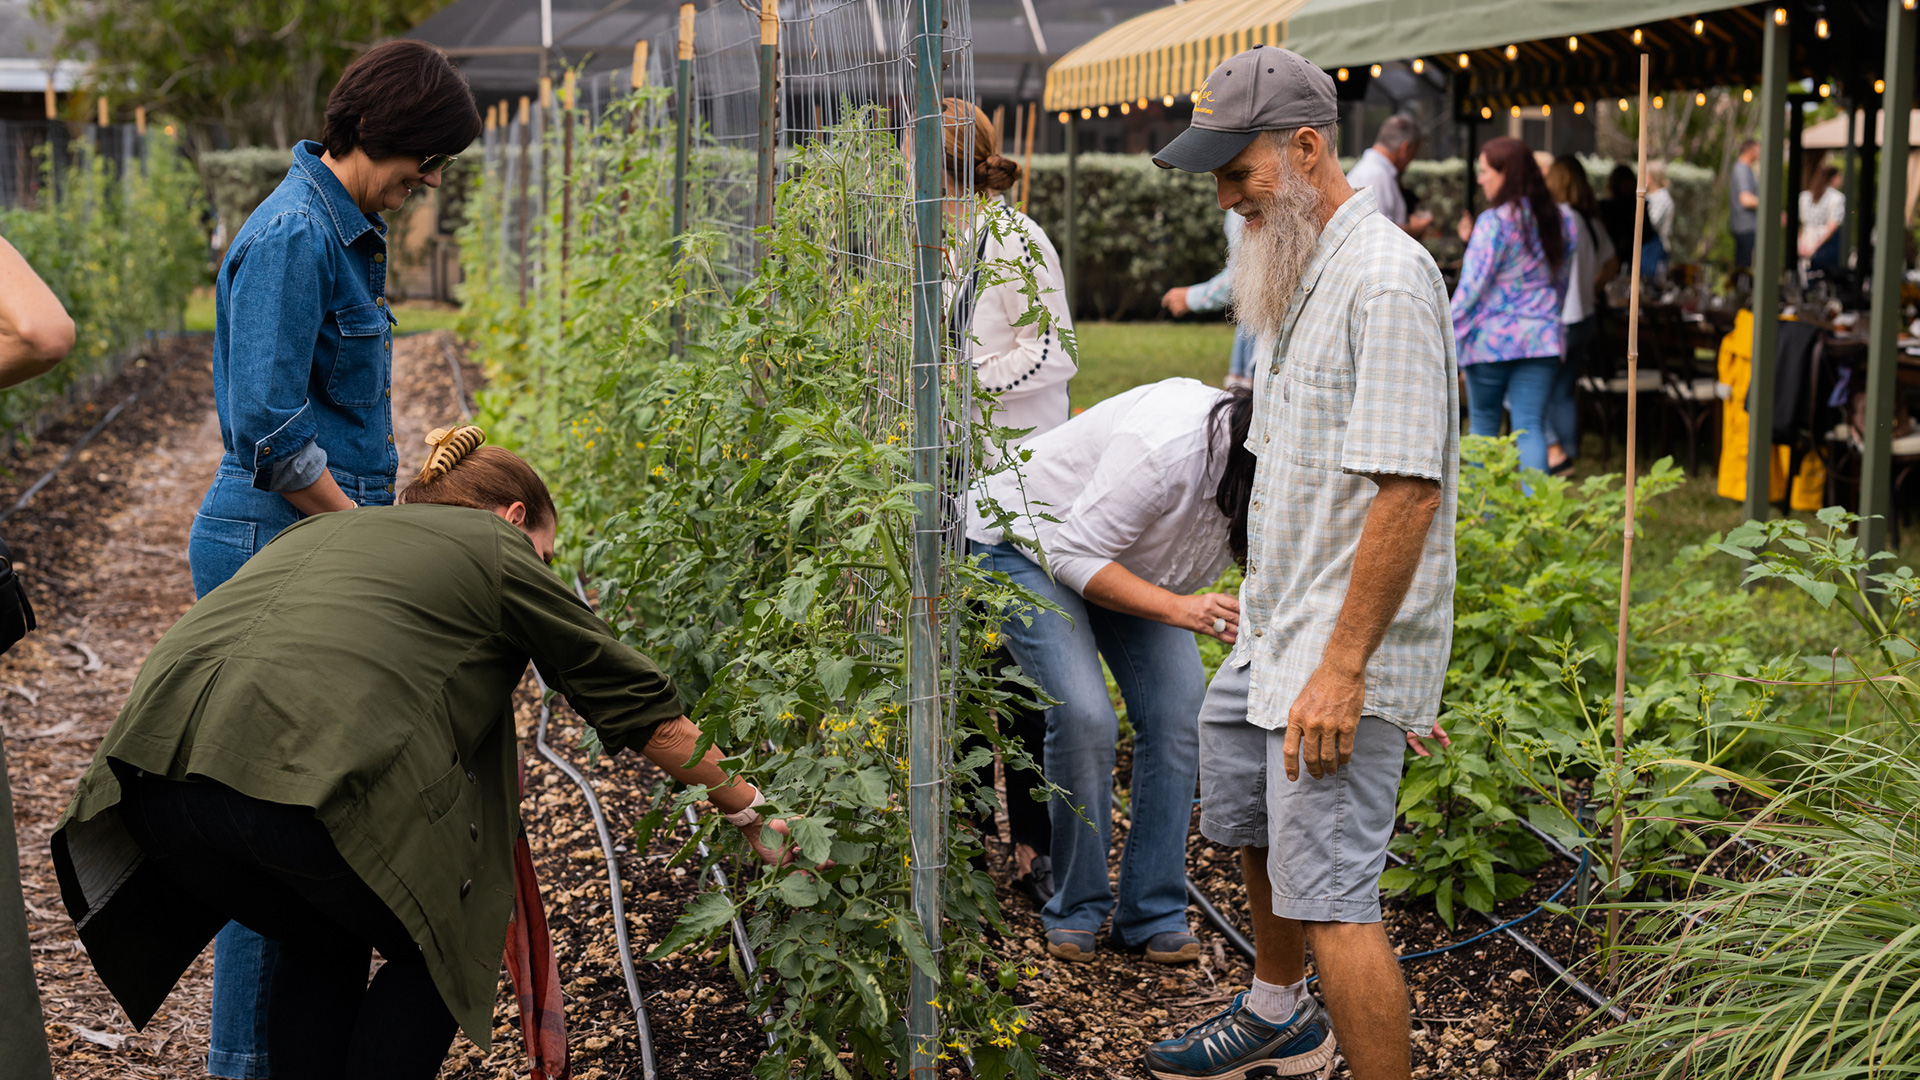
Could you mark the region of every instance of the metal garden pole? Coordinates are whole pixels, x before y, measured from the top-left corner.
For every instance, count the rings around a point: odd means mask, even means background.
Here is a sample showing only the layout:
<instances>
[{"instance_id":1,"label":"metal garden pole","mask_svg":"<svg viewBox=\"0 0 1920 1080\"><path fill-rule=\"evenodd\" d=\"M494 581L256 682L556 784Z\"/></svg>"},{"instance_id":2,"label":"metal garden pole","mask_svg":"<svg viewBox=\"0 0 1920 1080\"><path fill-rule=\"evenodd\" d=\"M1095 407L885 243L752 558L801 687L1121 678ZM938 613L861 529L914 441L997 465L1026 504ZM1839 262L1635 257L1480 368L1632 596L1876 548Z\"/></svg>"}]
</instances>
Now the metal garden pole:
<instances>
[{"instance_id":1,"label":"metal garden pole","mask_svg":"<svg viewBox=\"0 0 1920 1080\"><path fill-rule=\"evenodd\" d=\"M1763 29L1760 145L1762 149L1758 182L1758 216L1753 268L1754 282L1752 298L1753 332L1749 401L1749 429L1745 515L1750 520L1766 520L1770 515L1772 439L1780 279L1785 238L1781 222L1783 170L1782 160L1790 34L1785 7L1770 9Z\"/></svg>"},{"instance_id":2,"label":"metal garden pole","mask_svg":"<svg viewBox=\"0 0 1920 1080\"><path fill-rule=\"evenodd\" d=\"M762 0L760 14L758 154L755 219L756 237L756 262L766 254L766 241L759 231L773 224L776 118L778 87L777 55L779 32L778 0Z\"/></svg>"},{"instance_id":3,"label":"metal garden pole","mask_svg":"<svg viewBox=\"0 0 1920 1080\"><path fill-rule=\"evenodd\" d=\"M934 962L931 971L915 964L911 973L908 1021L910 1080L931 1080L939 1073L940 1025L937 1007L942 931L941 880L945 865L943 777L947 762L939 695L935 620L940 581L940 528L938 491L942 467L939 356L943 342L944 152L941 88L943 0L916 0L914 148L915 272L913 292L912 421L915 503L908 638L909 701L908 720L911 902Z\"/></svg>"},{"instance_id":4,"label":"metal garden pole","mask_svg":"<svg viewBox=\"0 0 1920 1080\"><path fill-rule=\"evenodd\" d=\"M1067 162L1065 185L1065 235L1064 270L1066 293L1065 299L1069 318L1078 317L1077 292L1079 255L1077 222L1078 212L1077 168L1078 148L1078 119L1069 115L1065 134Z\"/></svg>"},{"instance_id":5,"label":"metal garden pole","mask_svg":"<svg viewBox=\"0 0 1920 1080\"><path fill-rule=\"evenodd\" d=\"M1908 115L1915 88L1915 33L1917 14L1911 0L1888 0L1884 95L1881 106L1883 132L1880 136L1875 216L1881 234L1872 249L1871 320L1867 374L1866 416L1860 494L1865 550L1872 554L1886 548L1887 516L1891 511L1891 427L1896 394L1904 248L1902 240L1908 153Z\"/></svg>"},{"instance_id":6,"label":"metal garden pole","mask_svg":"<svg viewBox=\"0 0 1920 1080\"><path fill-rule=\"evenodd\" d=\"M676 122L674 174L672 196L673 261L677 270L684 243L682 237L686 228L688 193L689 138L693 103L691 93L692 64L694 55L696 8L691 2L680 6L679 21L678 58L675 97ZM679 305L675 305L671 314L675 353L683 347L684 315Z\"/></svg>"},{"instance_id":7,"label":"metal garden pole","mask_svg":"<svg viewBox=\"0 0 1920 1080\"><path fill-rule=\"evenodd\" d=\"M570 253L570 238L573 185L574 131L576 118L574 112L577 96L576 71L570 68L565 75L560 100L560 121L563 126L563 157L562 200L558 287L560 325L564 326L564 303L566 296L566 278Z\"/></svg>"}]
</instances>

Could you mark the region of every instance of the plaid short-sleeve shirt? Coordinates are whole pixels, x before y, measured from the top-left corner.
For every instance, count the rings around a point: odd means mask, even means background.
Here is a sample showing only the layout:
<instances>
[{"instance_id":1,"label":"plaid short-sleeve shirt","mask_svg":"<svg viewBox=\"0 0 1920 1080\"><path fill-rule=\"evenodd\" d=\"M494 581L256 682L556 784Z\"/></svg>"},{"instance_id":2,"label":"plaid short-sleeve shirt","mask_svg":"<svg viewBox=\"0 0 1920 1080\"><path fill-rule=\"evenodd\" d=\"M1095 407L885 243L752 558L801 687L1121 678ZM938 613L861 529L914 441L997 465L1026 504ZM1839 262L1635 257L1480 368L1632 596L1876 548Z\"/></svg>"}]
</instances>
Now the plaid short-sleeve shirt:
<instances>
[{"instance_id":1,"label":"plaid short-sleeve shirt","mask_svg":"<svg viewBox=\"0 0 1920 1080\"><path fill-rule=\"evenodd\" d=\"M1448 293L1428 252L1378 212L1372 192L1363 188L1333 214L1302 277L1286 322L1254 376L1255 411L1247 445L1258 456L1249 527L1249 563L1241 591L1242 619L1231 663L1251 664L1249 720L1265 729L1283 728L1294 700L1317 667L1346 596L1359 538L1377 488L1369 474L1403 475L1438 480L1444 492L1408 593L1365 673L1365 713L1424 734L1437 716L1451 641L1458 458L1458 389Z\"/></svg>"}]
</instances>

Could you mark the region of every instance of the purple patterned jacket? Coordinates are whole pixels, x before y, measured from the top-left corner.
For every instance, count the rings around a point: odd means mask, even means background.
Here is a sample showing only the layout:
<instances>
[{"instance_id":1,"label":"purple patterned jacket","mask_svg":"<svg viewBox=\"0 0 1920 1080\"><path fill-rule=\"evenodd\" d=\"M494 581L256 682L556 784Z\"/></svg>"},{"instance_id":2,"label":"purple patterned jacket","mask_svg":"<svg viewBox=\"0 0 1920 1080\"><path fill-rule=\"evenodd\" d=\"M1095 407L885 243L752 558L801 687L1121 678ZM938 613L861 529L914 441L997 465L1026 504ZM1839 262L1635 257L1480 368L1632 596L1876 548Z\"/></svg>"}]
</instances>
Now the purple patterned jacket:
<instances>
[{"instance_id":1,"label":"purple patterned jacket","mask_svg":"<svg viewBox=\"0 0 1920 1080\"><path fill-rule=\"evenodd\" d=\"M1560 319L1569 282L1569 272L1578 233L1571 212L1564 206L1558 207L1566 237L1565 254L1557 274L1549 267L1530 215L1523 205L1508 204L1482 212L1476 221L1464 257L1460 280L1450 302L1459 366L1493 362L1564 355L1564 336Z\"/></svg>"}]
</instances>

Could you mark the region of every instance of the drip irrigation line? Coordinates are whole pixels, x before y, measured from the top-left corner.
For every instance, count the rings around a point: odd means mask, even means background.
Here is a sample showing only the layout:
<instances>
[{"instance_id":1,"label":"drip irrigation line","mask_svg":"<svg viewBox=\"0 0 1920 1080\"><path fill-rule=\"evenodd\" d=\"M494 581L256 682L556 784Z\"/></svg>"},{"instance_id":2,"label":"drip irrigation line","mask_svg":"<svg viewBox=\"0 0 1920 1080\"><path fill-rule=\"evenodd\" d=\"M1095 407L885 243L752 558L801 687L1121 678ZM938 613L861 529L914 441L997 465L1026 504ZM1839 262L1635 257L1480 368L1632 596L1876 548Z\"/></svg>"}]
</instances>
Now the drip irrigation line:
<instances>
[{"instance_id":1,"label":"drip irrigation line","mask_svg":"<svg viewBox=\"0 0 1920 1080\"><path fill-rule=\"evenodd\" d=\"M653 1047L650 1025L639 987L628 933L623 895L616 854L604 813L594 792L585 777L551 748L545 738L552 714L546 698L548 689L536 668L535 677L541 692L540 711L535 743L538 752L570 779L582 792L596 828L606 863L611 902L610 907L623 976L635 1017L641 1054L644 1080L657 1080L658 1076Z\"/></svg>"},{"instance_id":2,"label":"drip irrigation line","mask_svg":"<svg viewBox=\"0 0 1920 1080\"><path fill-rule=\"evenodd\" d=\"M1618 1021L1626 1021L1627 1013L1556 960L1544 949L1516 928L1545 909L1545 904L1556 902L1587 869L1588 857L1581 855L1577 869L1546 901L1521 915L1446 946L1398 957L1401 964L1445 954L1465 947L1495 934L1504 934L1562 981L1597 1007L1606 1009ZM1255 956L1255 949L1252 943L1218 908L1189 877L1186 882L1188 894L1205 918L1219 930L1235 948L1252 960ZM1389 851L1388 857L1403 865L1405 860ZM1492 923L1491 917L1478 912L1473 913ZM1315 975L1309 984L1319 979Z\"/></svg>"},{"instance_id":3,"label":"drip irrigation line","mask_svg":"<svg viewBox=\"0 0 1920 1080\"><path fill-rule=\"evenodd\" d=\"M67 452L57 463L26 489L12 505L0 513L1 524L22 509L61 472L69 465L88 444L129 407L136 403L147 391L165 384L185 361L187 356L183 355L171 364L158 379L147 386L134 391L112 407L97 423L70 446Z\"/></svg>"},{"instance_id":4,"label":"drip irrigation line","mask_svg":"<svg viewBox=\"0 0 1920 1080\"><path fill-rule=\"evenodd\" d=\"M464 382L463 372L457 355L448 345L446 335L438 338L440 350L450 366L454 382L457 406L463 422L471 422L474 413Z\"/></svg>"},{"instance_id":5,"label":"drip irrigation line","mask_svg":"<svg viewBox=\"0 0 1920 1080\"><path fill-rule=\"evenodd\" d=\"M743 921L736 911L731 920L731 932L741 956L742 967L750 978L758 971L758 963ZM623 918L616 915L619 932L618 939L623 965L637 1012L641 1009ZM606 826L596 800L589 789L588 802L607 849L612 889L616 908L619 904L620 888L617 875L613 873L613 858ZM545 683L541 682L543 701L539 744L543 752L563 768L586 790L586 783L571 766L561 762L548 751L544 742L545 723L548 711L544 701ZM733 900L728 879L723 869L716 864L711 867L711 877L719 891L731 904ZM572 582L575 595L590 609L597 610L588 597L581 577L576 572ZM771 1029L771 1010L762 1015L768 1047L774 1046L776 1041ZM699 818L690 805L684 809L684 818L690 829L697 831ZM696 850L704 863L709 857L710 851L704 840L696 840ZM648 1068L647 1080L654 1080L650 1048L643 1042ZM646 1023L641 1010L641 1025L644 1031Z\"/></svg>"}]
</instances>

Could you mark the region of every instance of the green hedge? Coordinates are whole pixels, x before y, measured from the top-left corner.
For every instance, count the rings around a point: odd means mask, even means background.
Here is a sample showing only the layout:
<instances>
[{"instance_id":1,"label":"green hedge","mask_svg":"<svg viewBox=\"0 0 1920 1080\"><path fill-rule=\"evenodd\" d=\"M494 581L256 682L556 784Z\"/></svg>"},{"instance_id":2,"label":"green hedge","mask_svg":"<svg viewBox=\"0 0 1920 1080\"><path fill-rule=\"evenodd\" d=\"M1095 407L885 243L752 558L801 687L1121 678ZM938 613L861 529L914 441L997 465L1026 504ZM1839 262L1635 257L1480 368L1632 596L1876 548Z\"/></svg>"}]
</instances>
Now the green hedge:
<instances>
[{"instance_id":1,"label":"green hedge","mask_svg":"<svg viewBox=\"0 0 1920 1080\"><path fill-rule=\"evenodd\" d=\"M226 238L236 235L251 213L284 180L291 163L291 149L253 147L204 153L200 160L201 172ZM464 211L470 186L479 172L480 144L475 143L462 158L470 158L447 169L435 197L439 207L440 231L452 234L464 223Z\"/></svg>"},{"instance_id":2,"label":"green hedge","mask_svg":"<svg viewBox=\"0 0 1920 1080\"><path fill-rule=\"evenodd\" d=\"M1079 157L1079 311L1084 319L1154 318L1165 289L1205 281L1219 270L1226 258L1223 218L1211 176L1158 169L1146 155L1084 154ZM1405 185L1442 227L1442 236L1426 241L1437 262L1457 262L1464 248L1451 229L1462 211L1467 173L1462 158L1412 162L1404 177ZM1676 204L1674 229L1677 258L1698 257L1712 237L1722 208L1710 170L1675 161L1667 169ZM1029 211L1065 256L1065 155L1035 157ZM1598 157L1582 159L1596 191L1603 192L1613 161Z\"/></svg>"},{"instance_id":3,"label":"green hedge","mask_svg":"<svg viewBox=\"0 0 1920 1080\"><path fill-rule=\"evenodd\" d=\"M22 443L64 414L69 404L115 374L114 363L150 332L177 328L188 294L206 278L201 196L193 170L170 138L153 133L144 165L123 176L81 139L72 144L76 159L58 184L58 196L33 209L0 209L0 234L15 246L60 299L76 324L76 344L66 360L47 375L0 392L0 435Z\"/></svg>"}]
</instances>

